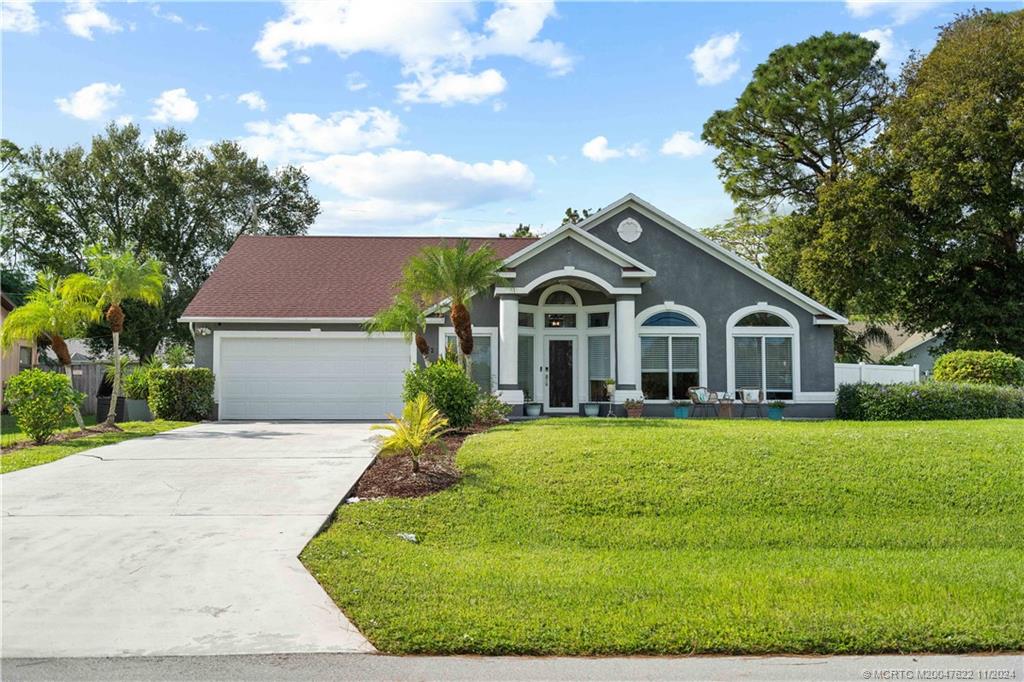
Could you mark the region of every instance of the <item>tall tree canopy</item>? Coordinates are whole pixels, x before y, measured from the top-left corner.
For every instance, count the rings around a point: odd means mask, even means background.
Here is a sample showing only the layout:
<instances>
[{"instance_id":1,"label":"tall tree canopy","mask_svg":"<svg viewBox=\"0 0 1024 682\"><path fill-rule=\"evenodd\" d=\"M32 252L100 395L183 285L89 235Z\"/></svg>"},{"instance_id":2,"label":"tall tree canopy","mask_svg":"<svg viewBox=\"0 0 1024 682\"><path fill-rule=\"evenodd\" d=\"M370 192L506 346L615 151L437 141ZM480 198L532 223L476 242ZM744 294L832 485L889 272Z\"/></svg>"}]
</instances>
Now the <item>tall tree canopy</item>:
<instances>
[{"instance_id":1,"label":"tall tree canopy","mask_svg":"<svg viewBox=\"0 0 1024 682\"><path fill-rule=\"evenodd\" d=\"M814 277L831 296L858 298L860 308L880 313L892 312L914 331L942 331L947 347L1001 349L1024 356L1024 65L1024 10L1010 13L979 12L963 15L941 29L938 43L927 56L913 58L904 69L897 95L885 111L885 130L852 170L821 194L822 234L803 265L807 277Z\"/></svg>"},{"instance_id":2,"label":"tall tree canopy","mask_svg":"<svg viewBox=\"0 0 1024 682\"><path fill-rule=\"evenodd\" d=\"M128 302L124 309L133 323L126 327L122 342L142 357L149 357L163 338L184 338L188 332L176 321L187 303L221 257L241 234L304 234L319 212L319 202L309 194L306 174L289 165L274 171L242 150L235 142L223 141L204 148L191 146L184 132L171 128L157 131L151 143L143 140L139 127L110 125L103 134L94 137L88 150L78 145L63 149L21 148L6 139L0 145L2 223L0 239L4 262L38 270L47 269L62 274L85 270L84 247L96 243L112 251L130 250L136 257L151 256L166 264L167 282L163 304L157 308ZM110 337L96 334L106 344Z\"/></svg>"}]
</instances>

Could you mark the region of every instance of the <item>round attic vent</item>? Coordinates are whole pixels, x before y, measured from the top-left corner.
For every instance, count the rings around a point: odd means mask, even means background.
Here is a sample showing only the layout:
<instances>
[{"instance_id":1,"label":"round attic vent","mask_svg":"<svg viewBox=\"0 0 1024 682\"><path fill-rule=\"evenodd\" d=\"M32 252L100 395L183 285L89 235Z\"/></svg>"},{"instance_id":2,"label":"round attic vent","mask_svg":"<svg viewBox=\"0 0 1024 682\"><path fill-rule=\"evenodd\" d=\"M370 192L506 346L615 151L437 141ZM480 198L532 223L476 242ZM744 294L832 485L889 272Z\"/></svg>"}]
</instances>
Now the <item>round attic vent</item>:
<instances>
[{"instance_id":1,"label":"round attic vent","mask_svg":"<svg viewBox=\"0 0 1024 682\"><path fill-rule=\"evenodd\" d=\"M632 218L627 218L619 223L617 230L619 236L624 242L631 243L639 239L642 233L642 228L638 221Z\"/></svg>"}]
</instances>

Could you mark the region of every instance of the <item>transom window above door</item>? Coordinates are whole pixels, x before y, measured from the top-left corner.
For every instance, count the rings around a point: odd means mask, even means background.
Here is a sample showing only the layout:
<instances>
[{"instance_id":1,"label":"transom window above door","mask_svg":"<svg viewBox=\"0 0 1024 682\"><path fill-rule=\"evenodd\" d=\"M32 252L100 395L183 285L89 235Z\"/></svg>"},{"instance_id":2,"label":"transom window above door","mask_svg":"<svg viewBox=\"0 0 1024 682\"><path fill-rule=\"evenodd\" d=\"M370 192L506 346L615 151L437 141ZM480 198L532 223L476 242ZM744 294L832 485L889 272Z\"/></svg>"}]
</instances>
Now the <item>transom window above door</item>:
<instances>
[{"instance_id":1,"label":"transom window above door","mask_svg":"<svg viewBox=\"0 0 1024 682\"><path fill-rule=\"evenodd\" d=\"M554 291L548 294L544 302L545 305L576 305L577 303L574 297L568 291Z\"/></svg>"},{"instance_id":2,"label":"transom window above door","mask_svg":"<svg viewBox=\"0 0 1024 682\"><path fill-rule=\"evenodd\" d=\"M576 315L573 313L547 313L544 317L544 326L547 328L576 328ZM559 294L564 292L555 292Z\"/></svg>"}]
</instances>

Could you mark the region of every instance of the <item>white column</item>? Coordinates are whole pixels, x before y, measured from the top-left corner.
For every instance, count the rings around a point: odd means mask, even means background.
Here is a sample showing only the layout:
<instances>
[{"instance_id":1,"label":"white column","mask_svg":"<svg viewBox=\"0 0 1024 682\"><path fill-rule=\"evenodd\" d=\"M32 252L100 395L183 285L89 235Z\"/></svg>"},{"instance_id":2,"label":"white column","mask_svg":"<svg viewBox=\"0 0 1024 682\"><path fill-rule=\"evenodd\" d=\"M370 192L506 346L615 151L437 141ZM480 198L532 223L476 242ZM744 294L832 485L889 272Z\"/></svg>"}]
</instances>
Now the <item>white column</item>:
<instances>
[{"instance_id":1,"label":"white column","mask_svg":"<svg viewBox=\"0 0 1024 682\"><path fill-rule=\"evenodd\" d=\"M499 389L504 400L511 403L516 401L520 404L523 400L521 391L510 391L503 387L518 384L518 299L510 297L504 297L499 300Z\"/></svg>"},{"instance_id":2,"label":"white column","mask_svg":"<svg viewBox=\"0 0 1024 682\"><path fill-rule=\"evenodd\" d=\"M639 388L633 389L620 390L619 386L631 385L637 387L638 381L636 362L637 354L637 337L635 327L635 302L633 298L624 298L617 299L615 308L616 326L616 348L617 382L615 399L616 403L639 394Z\"/></svg>"}]
</instances>

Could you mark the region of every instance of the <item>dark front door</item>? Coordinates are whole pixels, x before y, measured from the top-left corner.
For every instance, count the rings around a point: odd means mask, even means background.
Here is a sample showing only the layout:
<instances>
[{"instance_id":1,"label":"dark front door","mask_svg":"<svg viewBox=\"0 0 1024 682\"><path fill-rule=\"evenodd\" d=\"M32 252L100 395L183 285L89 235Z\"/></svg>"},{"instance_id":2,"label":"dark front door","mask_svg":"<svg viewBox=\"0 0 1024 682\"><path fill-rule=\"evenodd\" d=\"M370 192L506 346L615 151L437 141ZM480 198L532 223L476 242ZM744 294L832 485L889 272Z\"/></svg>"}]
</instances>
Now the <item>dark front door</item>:
<instances>
[{"instance_id":1,"label":"dark front door","mask_svg":"<svg viewBox=\"0 0 1024 682\"><path fill-rule=\"evenodd\" d=\"M571 408L573 404L573 340L551 339L548 343L549 399L549 408Z\"/></svg>"}]
</instances>

